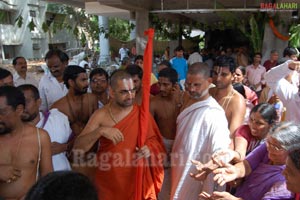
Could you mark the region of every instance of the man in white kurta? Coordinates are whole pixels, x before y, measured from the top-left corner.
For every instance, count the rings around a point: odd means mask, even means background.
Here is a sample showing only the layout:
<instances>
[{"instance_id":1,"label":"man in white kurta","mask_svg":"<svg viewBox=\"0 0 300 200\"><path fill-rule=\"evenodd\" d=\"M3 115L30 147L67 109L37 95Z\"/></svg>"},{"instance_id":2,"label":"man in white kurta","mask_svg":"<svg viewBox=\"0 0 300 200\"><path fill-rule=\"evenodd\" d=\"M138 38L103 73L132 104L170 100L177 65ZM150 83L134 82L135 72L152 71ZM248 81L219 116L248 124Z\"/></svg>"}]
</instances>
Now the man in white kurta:
<instances>
[{"instance_id":1,"label":"man in white kurta","mask_svg":"<svg viewBox=\"0 0 300 200\"><path fill-rule=\"evenodd\" d=\"M285 121L293 121L299 124L300 120L300 100L299 91L298 87L295 87L295 85L284 78L286 77L294 71L298 71L299 74L300 70L300 62L298 61L294 61L290 60L280 65L275 67L268 71L265 75L266 84L275 92L282 102L284 106L285 108L286 106L286 114Z\"/></svg>"},{"instance_id":2,"label":"man in white kurta","mask_svg":"<svg viewBox=\"0 0 300 200\"><path fill-rule=\"evenodd\" d=\"M172 153L172 179L171 200L176 199L180 200L185 199L199 199L198 195L203 191L210 193L215 190L220 190L220 188L216 188L218 184L214 184L212 174L210 174L204 182L198 181L190 177L190 173L196 172L196 168L192 165L191 160L194 159L204 163L208 162L215 151L222 149L229 149L230 141L228 126L224 110L220 106L208 93L209 86L211 82L210 73L210 69L206 63L196 63L189 67L185 87L189 95L184 101L183 106L184 110L179 115L177 119L177 131Z\"/></svg>"}]
</instances>

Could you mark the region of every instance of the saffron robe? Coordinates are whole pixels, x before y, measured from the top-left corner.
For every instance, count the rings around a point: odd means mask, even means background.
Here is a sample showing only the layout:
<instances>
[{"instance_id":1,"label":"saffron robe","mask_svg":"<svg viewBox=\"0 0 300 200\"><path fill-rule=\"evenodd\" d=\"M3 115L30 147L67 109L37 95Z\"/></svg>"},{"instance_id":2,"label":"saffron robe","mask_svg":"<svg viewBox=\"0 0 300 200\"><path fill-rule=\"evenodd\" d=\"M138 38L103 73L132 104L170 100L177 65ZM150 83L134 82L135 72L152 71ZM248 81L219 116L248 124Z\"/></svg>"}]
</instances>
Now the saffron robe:
<instances>
[{"instance_id":1,"label":"saffron robe","mask_svg":"<svg viewBox=\"0 0 300 200\"><path fill-rule=\"evenodd\" d=\"M95 183L98 193L98 200L115 200L117 199L130 200L135 198L135 187L137 163L135 157L138 136L140 128L139 121L140 107L134 106L131 112L117 124L113 127L119 129L124 136L124 141L114 145L111 140L109 140L103 137L100 138L100 148L97 155L98 163L98 167L96 173ZM149 120L149 129L145 144L150 150L151 155L149 161L144 161L143 178L143 199L152 200L157 199L157 194L160 190L163 182L164 173L163 164L163 160L165 155L165 151L159 130L153 118L150 115Z\"/></svg>"}]
</instances>

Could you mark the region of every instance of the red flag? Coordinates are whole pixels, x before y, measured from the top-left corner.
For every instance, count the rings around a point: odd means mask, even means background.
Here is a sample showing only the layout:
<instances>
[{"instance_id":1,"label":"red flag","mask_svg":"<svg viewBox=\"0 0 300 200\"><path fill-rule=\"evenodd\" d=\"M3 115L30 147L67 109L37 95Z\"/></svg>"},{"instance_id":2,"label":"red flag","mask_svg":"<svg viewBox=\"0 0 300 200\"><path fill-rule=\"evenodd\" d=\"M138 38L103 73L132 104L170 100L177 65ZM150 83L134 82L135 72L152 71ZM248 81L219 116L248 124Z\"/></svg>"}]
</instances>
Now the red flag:
<instances>
[{"instance_id":1,"label":"red flag","mask_svg":"<svg viewBox=\"0 0 300 200\"><path fill-rule=\"evenodd\" d=\"M140 116L139 122L140 124L140 132L138 140L138 146L139 148L143 146L145 142L147 134L148 129L149 113L150 91L150 84L152 67L153 51L153 47L154 29L150 28L151 29L146 30L144 34L148 36L148 40L145 51L144 52L143 72L142 87L142 100ZM140 159L138 165L137 169L136 182L136 189L135 200L140 200L142 199L143 183L143 167L144 159Z\"/></svg>"}]
</instances>

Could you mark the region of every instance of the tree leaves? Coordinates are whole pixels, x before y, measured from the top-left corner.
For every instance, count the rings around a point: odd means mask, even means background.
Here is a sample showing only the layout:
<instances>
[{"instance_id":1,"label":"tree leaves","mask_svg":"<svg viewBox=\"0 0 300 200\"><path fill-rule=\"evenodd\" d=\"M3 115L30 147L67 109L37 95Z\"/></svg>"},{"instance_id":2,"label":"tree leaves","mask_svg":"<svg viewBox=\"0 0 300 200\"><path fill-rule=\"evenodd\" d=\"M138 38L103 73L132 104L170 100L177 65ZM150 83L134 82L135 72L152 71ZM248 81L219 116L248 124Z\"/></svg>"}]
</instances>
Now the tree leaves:
<instances>
[{"instance_id":1,"label":"tree leaves","mask_svg":"<svg viewBox=\"0 0 300 200\"><path fill-rule=\"evenodd\" d=\"M300 24L295 24L297 25L292 25L289 31L290 33L290 37L289 41L290 45L291 46L295 48L299 47L300 45Z\"/></svg>"},{"instance_id":2,"label":"tree leaves","mask_svg":"<svg viewBox=\"0 0 300 200\"><path fill-rule=\"evenodd\" d=\"M33 20L33 17L27 26L28 27L30 31L34 31L34 30L36 26Z\"/></svg>"},{"instance_id":3,"label":"tree leaves","mask_svg":"<svg viewBox=\"0 0 300 200\"><path fill-rule=\"evenodd\" d=\"M15 22L19 28L21 28L23 24L23 18L20 14L15 20Z\"/></svg>"}]
</instances>

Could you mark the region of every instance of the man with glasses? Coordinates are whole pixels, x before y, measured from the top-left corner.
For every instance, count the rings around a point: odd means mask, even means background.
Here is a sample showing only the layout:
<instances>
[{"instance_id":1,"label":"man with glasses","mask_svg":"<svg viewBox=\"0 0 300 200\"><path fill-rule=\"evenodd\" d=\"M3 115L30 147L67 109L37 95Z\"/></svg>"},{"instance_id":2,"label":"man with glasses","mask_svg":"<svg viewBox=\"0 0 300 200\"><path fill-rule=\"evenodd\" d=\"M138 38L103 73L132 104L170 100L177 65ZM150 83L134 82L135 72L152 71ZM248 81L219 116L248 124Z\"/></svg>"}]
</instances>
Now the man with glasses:
<instances>
[{"instance_id":1,"label":"man with glasses","mask_svg":"<svg viewBox=\"0 0 300 200\"><path fill-rule=\"evenodd\" d=\"M109 102L108 85L108 74L104 69L100 68L96 68L92 70L89 76L90 84L90 88L92 93L96 95L98 100L98 108L101 108Z\"/></svg>"},{"instance_id":2,"label":"man with glasses","mask_svg":"<svg viewBox=\"0 0 300 200\"><path fill-rule=\"evenodd\" d=\"M192 160L198 160L203 163L207 162L215 151L223 149L228 149L230 144L230 133L228 129L228 125L224 111L215 99L211 97L208 91L212 80L210 76L210 67L205 63L195 63L189 67L185 83L186 95L185 95L181 113L177 116L177 127L176 136L171 155L172 172L171 181L172 179L171 199L177 200L184 199L197 199L201 191L205 191L209 193L213 192L214 186L213 178L211 175L203 182L196 182L190 177L190 173L194 173L196 169L191 161ZM223 188L219 188L221 191Z\"/></svg>"},{"instance_id":3,"label":"man with glasses","mask_svg":"<svg viewBox=\"0 0 300 200\"><path fill-rule=\"evenodd\" d=\"M158 129L153 118L149 115L148 135L146 136L145 145L139 148L137 143L140 132L140 126L139 122L140 110L139 106L134 105L135 89L131 75L122 70L118 70L112 74L109 90L109 94L111 99L110 103L99 109L93 114L85 128L75 142L74 150L80 150L84 153L88 151L95 143L100 142L100 147L97 153L97 168L95 178L95 183L98 193L98 198L102 200L113 199L134 199L136 187L135 183L137 168L137 159L145 159L146 165L143 171L143 189L145 196L141 199L152 199L156 198L157 194L160 190L163 178L163 171L162 160L164 157L164 149L161 137Z\"/></svg>"}]
</instances>

